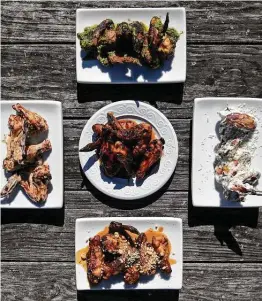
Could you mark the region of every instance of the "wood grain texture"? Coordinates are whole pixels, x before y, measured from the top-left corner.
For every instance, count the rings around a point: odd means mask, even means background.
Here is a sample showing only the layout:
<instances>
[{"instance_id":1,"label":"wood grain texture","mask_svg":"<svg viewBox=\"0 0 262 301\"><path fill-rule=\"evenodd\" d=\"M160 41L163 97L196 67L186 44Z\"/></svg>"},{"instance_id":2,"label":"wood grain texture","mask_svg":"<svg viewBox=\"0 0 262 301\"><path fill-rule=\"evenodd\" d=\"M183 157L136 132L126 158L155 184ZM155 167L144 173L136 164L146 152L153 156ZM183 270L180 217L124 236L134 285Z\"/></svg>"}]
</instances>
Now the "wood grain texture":
<instances>
[{"instance_id":1,"label":"wood grain texture","mask_svg":"<svg viewBox=\"0 0 262 301\"><path fill-rule=\"evenodd\" d=\"M261 1L111 1L97 1L3 0L1 4L2 62L2 99L11 100L34 99L48 99L61 101L63 105L64 125L65 207L61 209L49 210L1 210L2 301L92 301L147 301L151 300L176 301L218 300L255 301L261 300L262 255L261 251L262 233L261 209L251 208L243 209L196 208L192 207L190 189L191 122L194 98L210 96L262 97L262 44ZM180 7L187 9L187 80L185 84L161 85L128 85L80 85L76 83L75 60L75 12L76 8L133 7ZM78 158L78 143L82 129L89 117L106 104L123 99L133 99L148 102L155 106L168 117L176 131L179 143L179 157L175 175L160 191L145 199L134 201L121 201L109 198L98 191L81 175ZM75 285L74 244L75 218L100 216L170 216L183 218L184 257L183 290L179 291L138 291L76 292Z\"/></svg>"},{"instance_id":2,"label":"wood grain texture","mask_svg":"<svg viewBox=\"0 0 262 301\"><path fill-rule=\"evenodd\" d=\"M187 12L187 34L189 43L261 43L262 30L261 19L261 15L262 5L261 1L160 1L104 1L42 1L10 1L6 0L2 2L2 41L7 43L14 42L75 42L75 12L77 8L97 8L120 7L185 7Z\"/></svg>"},{"instance_id":3,"label":"wood grain texture","mask_svg":"<svg viewBox=\"0 0 262 301\"><path fill-rule=\"evenodd\" d=\"M64 117L75 118L79 117L86 118L111 101L126 99L132 99L141 100L153 103L169 118L192 118L193 99L197 97L213 96L262 97L261 83L262 79L262 45L245 46L221 45L188 45L187 81L184 86L180 84L168 85L164 84L158 85L138 85L135 90L133 85L77 85L75 71L75 45L40 45L6 45L2 47L2 99L48 99L62 101Z\"/></svg>"},{"instance_id":4,"label":"wood grain texture","mask_svg":"<svg viewBox=\"0 0 262 301\"><path fill-rule=\"evenodd\" d=\"M238 264L219 263L213 264L202 264L192 263L184 265L184 285L179 294L178 291L163 290L117 291L110 290L104 291L80 291L77 293L75 289L75 267L74 263L24 263L14 262L12 263L2 263L2 286L6 288L2 293L2 297L4 301L34 301L38 300L45 301L85 301L89 300L106 301L110 300L119 301L130 300L143 301L156 300L175 301L179 299L181 301L196 301L203 300L207 301L216 300L233 300L244 301L249 300L256 301L261 300L260 295L262 287L261 280L262 264L248 264L244 265Z\"/></svg>"},{"instance_id":5,"label":"wood grain texture","mask_svg":"<svg viewBox=\"0 0 262 301\"><path fill-rule=\"evenodd\" d=\"M183 218L184 262L249 262L262 261L261 247L262 235L262 221L257 208L229 210L206 208L192 208L190 197L187 192L160 192L146 199L134 201L122 201L111 199L97 192L93 193L86 191L71 191L65 193L65 210L2 210L2 260L31 261L74 261L74 235L76 218L93 217L138 216L168 216Z\"/></svg>"}]
</instances>

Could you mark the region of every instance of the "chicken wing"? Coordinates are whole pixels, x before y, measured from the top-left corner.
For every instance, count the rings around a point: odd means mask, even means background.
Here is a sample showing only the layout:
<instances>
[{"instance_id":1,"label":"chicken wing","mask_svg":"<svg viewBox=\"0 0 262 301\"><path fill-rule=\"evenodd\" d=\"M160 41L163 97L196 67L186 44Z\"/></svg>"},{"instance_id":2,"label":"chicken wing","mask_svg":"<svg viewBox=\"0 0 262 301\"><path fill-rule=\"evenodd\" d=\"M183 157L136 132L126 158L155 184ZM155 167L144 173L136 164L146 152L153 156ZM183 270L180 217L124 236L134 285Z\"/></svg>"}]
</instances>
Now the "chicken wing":
<instances>
[{"instance_id":1,"label":"chicken wing","mask_svg":"<svg viewBox=\"0 0 262 301\"><path fill-rule=\"evenodd\" d=\"M130 285L135 284L137 283L140 277L140 273L138 268L136 264L126 269L124 276L124 279L125 283Z\"/></svg>"},{"instance_id":2,"label":"chicken wing","mask_svg":"<svg viewBox=\"0 0 262 301\"><path fill-rule=\"evenodd\" d=\"M121 56L117 55L114 51L112 51L108 53L108 59L109 63L113 65L115 64L119 64L128 63L137 65L141 66L141 64L140 60L134 57L130 56Z\"/></svg>"},{"instance_id":3,"label":"chicken wing","mask_svg":"<svg viewBox=\"0 0 262 301\"><path fill-rule=\"evenodd\" d=\"M7 184L2 188L1 193L1 198L4 198L9 196L17 185L19 184L21 180L21 176L15 173L10 177L9 178Z\"/></svg>"},{"instance_id":4,"label":"chicken wing","mask_svg":"<svg viewBox=\"0 0 262 301\"><path fill-rule=\"evenodd\" d=\"M170 274L172 271L171 266L169 260L169 249L168 240L163 236L157 237L153 236L152 241L152 245L155 251L158 255L159 256L159 260L158 265L161 271L167 274Z\"/></svg>"},{"instance_id":5,"label":"chicken wing","mask_svg":"<svg viewBox=\"0 0 262 301\"><path fill-rule=\"evenodd\" d=\"M24 181L23 179L20 183L21 186L24 190L26 194L32 201L37 203L44 202L47 200L48 192L48 185L52 177L50 171L49 166L48 164L44 164L40 166L38 166L35 168L30 172L28 180Z\"/></svg>"},{"instance_id":6,"label":"chicken wing","mask_svg":"<svg viewBox=\"0 0 262 301\"><path fill-rule=\"evenodd\" d=\"M27 163L31 163L35 162L40 155L52 149L51 143L49 139L47 139L42 142L36 145L30 145L26 147L26 159Z\"/></svg>"},{"instance_id":7,"label":"chicken wing","mask_svg":"<svg viewBox=\"0 0 262 301\"><path fill-rule=\"evenodd\" d=\"M157 162L158 162L161 157L163 153L164 144L165 142L163 138L159 138L161 139L156 139L150 142L149 146L144 155L144 157L140 165L136 174L137 178L140 179L144 178L149 169Z\"/></svg>"},{"instance_id":8,"label":"chicken wing","mask_svg":"<svg viewBox=\"0 0 262 301\"><path fill-rule=\"evenodd\" d=\"M25 149L26 137L28 128L25 122L25 121L22 117L15 115L10 115L8 122L8 124L10 131L9 135L6 138L7 149L7 153L6 157L3 162L3 166L6 171L10 172L19 169L23 164L23 160L25 156Z\"/></svg>"},{"instance_id":9,"label":"chicken wing","mask_svg":"<svg viewBox=\"0 0 262 301\"><path fill-rule=\"evenodd\" d=\"M146 235L142 232L138 237L136 243L137 246L139 250L140 255L139 264L139 270L140 274L145 275L152 275L156 273L157 265L158 261L158 257L152 245L148 242L147 241Z\"/></svg>"},{"instance_id":10,"label":"chicken wing","mask_svg":"<svg viewBox=\"0 0 262 301\"><path fill-rule=\"evenodd\" d=\"M103 276L104 257L101 246L100 237L101 236L97 235L96 236L90 239L89 242L89 247L88 252L86 257L87 263L87 276L90 283L94 285L99 283L102 280Z\"/></svg>"},{"instance_id":11,"label":"chicken wing","mask_svg":"<svg viewBox=\"0 0 262 301\"><path fill-rule=\"evenodd\" d=\"M93 41L92 39L93 45L97 46L104 37L104 34L106 30L109 30L114 28L114 22L110 19L105 19L96 27L93 33Z\"/></svg>"},{"instance_id":12,"label":"chicken wing","mask_svg":"<svg viewBox=\"0 0 262 301\"><path fill-rule=\"evenodd\" d=\"M109 249L112 249L117 250L122 247L120 246L126 247L127 243L128 244L133 247L134 246L134 242L132 238L128 232L127 231L138 235L139 231L135 228L134 227L117 222L116 223L115 221L110 223L109 228L109 234L101 239L105 241L107 237L112 239L109 240L113 240L113 243L109 242ZM118 235L114 236L111 235L116 233L118 233Z\"/></svg>"},{"instance_id":13,"label":"chicken wing","mask_svg":"<svg viewBox=\"0 0 262 301\"><path fill-rule=\"evenodd\" d=\"M132 37L132 42L134 51L139 55L140 55L144 40L146 32L144 24L140 22L136 21L130 24L131 31Z\"/></svg>"},{"instance_id":14,"label":"chicken wing","mask_svg":"<svg viewBox=\"0 0 262 301\"><path fill-rule=\"evenodd\" d=\"M13 108L18 114L19 115L25 119L28 125L31 132L40 132L47 131L48 129L48 125L46 121L43 117L36 113L26 109L21 104L17 103L17 104L12 106Z\"/></svg>"},{"instance_id":15,"label":"chicken wing","mask_svg":"<svg viewBox=\"0 0 262 301\"><path fill-rule=\"evenodd\" d=\"M230 113L220 122L219 131L222 142L223 143L229 140L232 140L238 138L245 139L251 134L255 131L257 125L255 119L250 115L242 113Z\"/></svg>"},{"instance_id":16,"label":"chicken wing","mask_svg":"<svg viewBox=\"0 0 262 301\"><path fill-rule=\"evenodd\" d=\"M101 164L106 174L111 177L116 175L120 170L123 167L126 171L128 176L131 176L132 172L131 163L132 165L132 158L128 149L123 143L119 141L114 142L108 141L106 141L102 143L99 154L101 160Z\"/></svg>"}]
</instances>

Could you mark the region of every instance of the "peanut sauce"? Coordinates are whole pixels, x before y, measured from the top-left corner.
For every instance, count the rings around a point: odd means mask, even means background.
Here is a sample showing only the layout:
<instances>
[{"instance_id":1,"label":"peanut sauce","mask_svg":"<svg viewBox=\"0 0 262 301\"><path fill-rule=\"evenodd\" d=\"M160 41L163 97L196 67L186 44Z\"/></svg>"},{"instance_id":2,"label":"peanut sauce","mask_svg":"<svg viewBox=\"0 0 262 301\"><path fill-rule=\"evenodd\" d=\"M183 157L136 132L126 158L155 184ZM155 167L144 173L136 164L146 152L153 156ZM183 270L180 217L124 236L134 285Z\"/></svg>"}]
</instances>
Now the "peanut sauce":
<instances>
[{"instance_id":1,"label":"peanut sauce","mask_svg":"<svg viewBox=\"0 0 262 301\"><path fill-rule=\"evenodd\" d=\"M154 235L156 237L163 236L168 240L169 252L170 255L171 251L171 244L167 236L163 233L164 229L161 225L160 227L157 228L157 230L152 230L154 229L150 228L144 232L146 236L149 243L152 243L152 239ZM87 266L86 259L85 259L89 248L86 246L76 252L76 263L81 265L84 269L86 272L87 270ZM101 237L109 233L109 228L107 225L105 228L96 234L100 236ZM127 230L128 233L132 238L134 240L139 236ZM171 265L176 264L176 260L169 257L169 261Z\"/></svg>"}]
</instances>

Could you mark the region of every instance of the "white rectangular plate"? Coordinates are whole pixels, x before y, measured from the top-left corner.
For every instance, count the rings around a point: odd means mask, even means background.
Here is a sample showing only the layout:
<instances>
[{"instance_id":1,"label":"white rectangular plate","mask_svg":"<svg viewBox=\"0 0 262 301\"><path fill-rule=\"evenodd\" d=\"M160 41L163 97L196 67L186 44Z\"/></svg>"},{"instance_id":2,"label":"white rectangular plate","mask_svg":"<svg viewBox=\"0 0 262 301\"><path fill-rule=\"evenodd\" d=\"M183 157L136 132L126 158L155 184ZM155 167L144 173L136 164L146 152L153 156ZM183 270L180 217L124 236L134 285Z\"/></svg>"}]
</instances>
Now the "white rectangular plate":
<instances>
[{"instance_id":1,"label":"white rectangular plate","mask_svg":"<svg viewBox=\"0 0 262 301\"><path fill-rule=\"evenodd\" d=\"M78 9L76 13L76 33L83 31L85 27L100 23L107 18L113 19L114 23L137 21L141 21L148 25L153 16L159 16L164 22L167 11L169 14L170 22L168 27L175 27L179 32L183 32L176 46L174 59L166 61L162 68L155 70L130 64L116 65L110 68L102 66L97 60L83 61L82 58L84 54L81 50L80 43L76 36L76 60L77 82L82 83L159 83L180 82L184 82L186 78L186 16L184 8L113 8L111 9Z\"/></svg>"},{"instance_id":2,"label":"white rectangular plate","mask_svg":"<svg viewBox=\"0 0 262 301\"><path fill-rule=\"evenodd\" d=\"M257 207L262 206L262 196L251 195L247 196L245 202L235 202L226 200L223 196L221 187L215 183L213 163L215 159L214 147L220 142L216 133L216 125L221 119L218 113L227 107L237 108L248 113L249 112L258 119L257 131L258 129L257 150L252 161L252 166L262 172L262 99L248 98L200 98L196 100L195 98L193 120L193 145L192 158L192 202L194 206L199 207ZM259 181L258 189L261 190L262 186L262 177Z\"/></svg>"},{"instance_id":3,"label":"white rectangular plate","mask_svg":"<svg viewBox=\"0 0 262 301\"><path fill-rule=\"evenodd\" d=\"M83 290L122 289L181 289L182 285L183 245L182 247L182 220L179 218L167 218L163 217L149 218L125 217L120 218L114 217L107 218L84 218L76 220L75 237L75 252L87 246L87 242L89 238L95 236L100 231L104 229L112 221L116 221L136 227L141 232L145 231L150 228L154 229L156 227L162 226L164 229L163 233L165 233L169 239L172 247L171 252L171 258L173 258L177 261L176 264L172 265L172 272L170 278L161 277L161 275L158 271L154 277L142 277L143 281L139 281L136 286L124 285L123 276L115 276L108 280L102 282L98 285L91 288L87 279L87 274L81 265L76 264L76 285L78 290ZM145 280L149 278L148 281Z\"/></svg>"},{"instance_id":4,"label":"white rectangular plate","mask_svg":"<svg viewBox=\"0 0 262 301\"><path fill-rule=\"evenodd\" d=\"M63 131L62 108L61 102L41 100L33 101L29 100L27 101L1 101L0 105L1 107L1 150L0 159L1 165L6 155L6 144L3 142L5 137L9 133L8 124L8 119L11 114L16 114L12 107L13 104L19 103L28 109L39 114L44 118L45 118L49 126L48 138L51 142L52 146L52 150L47 158L47 161L50 167L52 178L51 182L52 188L48 196L48 198L45 204L40 206L30 201L19 187L8 199L2 199L0 204L1 208L62 208L63 204ZM1 167L1 189L5 185L7 180L3 168Z\"/></svg>"}]
</instances>

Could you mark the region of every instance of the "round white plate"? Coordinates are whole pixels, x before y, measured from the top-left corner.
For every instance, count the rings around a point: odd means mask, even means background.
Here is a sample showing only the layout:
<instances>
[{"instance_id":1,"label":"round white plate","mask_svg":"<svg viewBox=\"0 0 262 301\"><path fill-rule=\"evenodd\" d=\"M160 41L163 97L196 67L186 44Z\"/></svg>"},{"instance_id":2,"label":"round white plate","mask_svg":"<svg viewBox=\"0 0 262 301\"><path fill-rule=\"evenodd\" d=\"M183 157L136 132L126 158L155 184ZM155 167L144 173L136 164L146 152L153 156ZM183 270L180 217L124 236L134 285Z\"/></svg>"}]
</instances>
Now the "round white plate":
<instances>
[{"instance_id":1,"label":"round white plate","mask_svg":"<svg viewBox=\"0 0 262 301\"><path fill-rule=\"evenodd\" d=\"M118 118L132 119L138 122L147 122L152 125L158 137L162 136L165 140L164 153L160 161L159 167L155 167L145 179L137 181L136 178L126 179L114 177L110 178L104 175L100 168L100 164L96 156L95 151L89 152L79 152L80 164L88 180L100 191L114 198L127 200L143 198L152 194L158 190L168 181L175 169L178 156L178 144L176 134L171 124L165 116L159 111L150 105L141 102L127 100L129 101L121 101L110 104L97 111L87 122L81 134L79 145L79 149L83 148L86 144L92 141L93 136L92 125L98 123L107 123L107 113L111 111Z\"/></svg>"}]
</instances>

